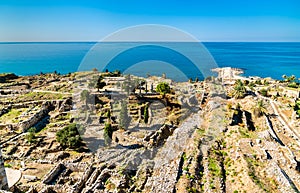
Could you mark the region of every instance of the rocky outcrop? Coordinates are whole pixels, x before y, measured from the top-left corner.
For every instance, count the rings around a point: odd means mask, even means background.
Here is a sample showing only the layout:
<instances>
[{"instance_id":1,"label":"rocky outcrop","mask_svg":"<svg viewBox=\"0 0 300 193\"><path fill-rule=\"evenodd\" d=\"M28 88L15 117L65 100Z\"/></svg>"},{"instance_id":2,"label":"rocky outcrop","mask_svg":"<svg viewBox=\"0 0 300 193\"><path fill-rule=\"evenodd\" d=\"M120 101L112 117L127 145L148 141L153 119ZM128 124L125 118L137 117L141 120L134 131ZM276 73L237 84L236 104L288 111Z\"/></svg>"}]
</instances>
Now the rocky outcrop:
<instances>
[{"instance_id":1,"label":"rocky outcrop","mask_svg":"<svg viewBox=\"0 0 300 193\"><path fill-rule=\"evenodd\" d=\"M92 187L96 181L98 177L101 173L102 170L106 168L105 167L107 166L103 165L98 168L96 168L90 176L90 177L86 182L85 184L86 188L82 191L84 192L88 192L91 188L92 190Z\"/></svg>"},{"instance_id":2,"label":"rocky outcrop","mask_svg":"<svg viewBox=\"0 0 300 193\"><path fill-rule=\"evenodd\" d=\"M42 108L36 113L30 117L30 118L19 123L18 124L18 128L22 130L24 132L25 132L31 127L34 125L40 120L48 113L48 109L45 107L43 108Z\"/></svg>"},{"instance_id":3,"label":"rocky outcrop","mask_svg":"<svg viewBox=\"0 0 300 193\"><path fill-rule=\"evenodd\" d=\"M2 74L0 77L0 83L5 83L9 80L15 79L19 77L18 76L12 73L7 73L9 74Z\"/></svg>"},{"instance_id":4,"label":"rocky outcrop","mask_svg":"<svg viewBox=\"0 0 300 193\"><path fill-rule=\"evenodd\" d=\"M271 162L269 166L266 171L268 175L271 175L276 177L276 181L278 182L278 186L277 187L280 192L284 192L289 193L299 192L299 191L295 185L291 180L284 170L281 168L280 168L278 164L274 162Z\"/></svg>"},{"instance_id":5,"label":"rocky outcrop","mask_svg":"<svg viewBox=\"0 0 300 193\"><path fill-rule=\"evenodd\" d=\"M8 188L8 184L5 170L4 165L4 163L2 157L1 148L0 150L0 190L7 190Z\"/></svg>"},{"instance_id":6,"label":"rocky outcrop","mask_svg":"<svg viewBox=\"0 0 300 193\"><path fill-rule=\"evenodd\" d=\"M148 143L148 146L151 147L162 145L167 138L172 134L175 129L176 128L168 125L163 125L160 129L154 132L148 133L150 134L145 137L144 138L144 142Z\"/></svg>"},{"instance_id":7,"label":"rocky outcrop","mask_svg":"<svg viewBox=\"0 0 300 193\"><path fill-rule=\"evenodd\" d=\"M95 168L94 169L92 165L91 165L86 168L84 173L81 179L73 186L69 192L72 193L77 193L81 192L82 189L86 182L89 178L93 172Z\"/></svg>"},{"instance_id":8,"label":"rocky outcrop","mask_svg":"<svg viewBox=\"0 0 300 193\"><path fill-rule=\"evenodd\" d=\"M185 122L183 122L181 126L174 131L173 135L168 138L164 145L159 151L154 160L155 163L153 171L152 176L148 178L147 182L145 185L145 190L151 192L173 192L177 181L178 173L180 166L181 155L186 147L188 141L194 132L196 127L199 127L201 123L200 113L199 112L189 117Z\"/></svg>"},{"instance_id":9,"label":"rocky outcrop","mask_svg":"<svg viewBox=\"0 0 300 193\"><path fill-rule=\"evenodd\" d=\"M60 103L57 104L59 105L55 108L60 112L64 112L69 111L72 109L72 100L73 99L70 98L66 99Z\"/></svg>"},{"instance_id":10,"label":"rocky outcrop","mask_svg":"<svg viewBox=\"0 0 300 193\"><path fill-rule=\"evenodd\" d=\"M50 184L54 181L56 180L59 175L65 168L65 166L61 163L58 164L46 175L42 181L42 183L46 184Z\"/></svg>"},{"instance_id":11,"label":"rocky outcrop","mask_svg":"<svg viewBox=\"0 0 300 193\"><path fill-rule=\"evenodd\" d=\"M272 122L271 121L267 115L265 115L266 123L268 127L269 130L268 130L271 137L277 142L281 145L284 146L283 142L281 141L273 128Z\"/></svg>"},{"instance_id":12,"label":"rocky outcrop","mask_svg":"<svg viewBox=\"0 0 300 193\"><path fill-rule=\"evenodd\" d=\"M7 107L9 108L4 108L0 110L0 117L5 114L8 113L11 108L12 107Z\"/></svg>"}]
</instances>

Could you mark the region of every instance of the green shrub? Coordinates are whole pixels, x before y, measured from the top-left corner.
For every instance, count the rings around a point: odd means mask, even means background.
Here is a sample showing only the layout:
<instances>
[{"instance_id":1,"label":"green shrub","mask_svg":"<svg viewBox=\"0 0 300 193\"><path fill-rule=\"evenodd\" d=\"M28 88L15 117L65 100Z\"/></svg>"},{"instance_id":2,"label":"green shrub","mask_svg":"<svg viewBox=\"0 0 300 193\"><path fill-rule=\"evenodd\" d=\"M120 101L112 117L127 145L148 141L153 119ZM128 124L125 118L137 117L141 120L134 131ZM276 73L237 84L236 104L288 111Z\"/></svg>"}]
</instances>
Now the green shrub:
<instances>
[{"instance_id":1,"label":"green shrub","mask_svg":"<svg viewBox=\"0 0 300 193\"><path fill-rule=\"evenodd\" d=\"M65 127L61 130L56 133L56 140L65 148L70 148L74 149L79 148L82 144L82 140L77 129L77 125L74 123L71 124Z\"/></svg>"},{"instance_id":2,"label":"green shrub","mask_svg":"<svg viewBox=\"0 0 300 193\"><path fill-rule=\"evenodd\" d=\"M289 83L288 86L288 87L293 88L298 88L298 84L295 82L291 82L293 83Z\"/></svg>"},{"instance_id":3,"label":"green shrub","mask_svg":"<svg viewBox=\"0 0 300 193\"><path fill-rule=\"evenodd\" d=\"M208 168L209 171L211 171L213 176L221 176L221 171L219 166L216 160L212 158L208 158L209 163Z\"/></svg>"},{"instance_id":4,"label":"green shrub","mask_svg":"<svg viewBox=\"0 0 300 193\"><path fill-rule=\"evenodd\" d=\"M170 93L171 90L169 84L164 82L159 83L156 87L156 91L160 93L161 94L165 94Z\"/></svg>"},{"instance_id":5,"label":"green shrub","mask_svg":"<svg viewBox=\"0 0 300 193\"><path fill-rule=\"evenodd\" d=\"M261 80L257 80L256 79L255 84L260 85L262 85L262 81Z\"/></svg>"},{"instance_id":6,"label":"green shrub","mask_svg":"<svg viewBox=\"0 0 300 193\"><path fill-rule=\"evenodd\" d=\"M4 167L8 168L12 168L12 165L7 163L4 163Z\"/></svg>"},{"instance_id":7,"label":"green shrub","mask_svg":"<svg viewBox=\"0 0 300 193\"><path fill-rule=\"evenodd\" d=\"M300 116L300 100L297 100L295 106L294 107L294 111L296 111L297 115Z\"/></svg>"},{"instance_id":8,"label":"green shrub","mask_svg":"<svg viewBox=\"0 0 300 193\"><path fill-rule=\"evenodd\" d=\"M268 91L267 90L263 88L263 89L260 90L260 94L264 96L265 97L269 96L268 95Z\"/></svg>"},{"instance_id":9,"label":"green shrub","mask_svg":"<svg viewBox=\"0 0 300 193\"><path fill-rule=\"evenodd\" d=\"M29 129L27 135L25 137L28 143L34 143L35 141L36 135L35 137L36 128L33 127Z\"/></svg>"},{"instance_id":10,"label":"green shrub","mask_svg":"<svg viewBox=\"0 0 300 193\"><path fill-rule=\"evenodd\" d=\"M100 75L97 81L96 86L96 87L98 90L98 92L100 88L101 89L106 86L106 84L103 80L103 77L101 76Z\"/></svg>"}]
</instances>

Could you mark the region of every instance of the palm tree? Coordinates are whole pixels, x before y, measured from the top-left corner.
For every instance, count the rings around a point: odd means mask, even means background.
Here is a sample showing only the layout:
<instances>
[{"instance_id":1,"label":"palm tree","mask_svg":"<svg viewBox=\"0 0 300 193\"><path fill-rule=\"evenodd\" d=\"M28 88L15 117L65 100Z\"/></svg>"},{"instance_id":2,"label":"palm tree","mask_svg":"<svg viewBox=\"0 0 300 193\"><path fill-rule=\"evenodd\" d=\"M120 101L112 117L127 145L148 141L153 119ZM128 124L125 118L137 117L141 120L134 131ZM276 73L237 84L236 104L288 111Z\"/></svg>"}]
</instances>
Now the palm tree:
<instances>
[{"instance_id":1,"label":"palm tree","mask_svg":"<svg viewBox=\"0 0 300 193\"><path fill-rule=\"evenodd\" d=\"M283 74L285 75L282 75L282 78L286 80L287 79L287 75Z\"/></svg>"},{"instance_id":2,"label":"palm tree","mask_svg":"<svg viewBox=\"0 0 300 193\"><path fill-rule=\"evenodd\" d=\"M242 98L246 95L246 88L243 82L239 79L235 82L233 89L233 90L231 94L233 97L237 99Z\"/></svg>"},{"instance_id":3,"label":"palm tree","mask_svg":"<svg viewBox=\"0 0 300 193\"><path fill-rule=\"evenodd\" d=\"M266 108L264 102L263 104L263 100L259 100L255 106L254 105L253 112L256 117L260 117L266 113Z\"/></svg>"},{"instance_id":4,"label":"palm tree","mask_svg":"<svg viewBox=\"0 0 300 193\"><path fill-rule=\"evenodd\" d=\"M284 81L289 83L293 82L297 79L295 75L287 76L288 75L284 75L281 77L285 80Z\"/></svg>"}]
</instances>

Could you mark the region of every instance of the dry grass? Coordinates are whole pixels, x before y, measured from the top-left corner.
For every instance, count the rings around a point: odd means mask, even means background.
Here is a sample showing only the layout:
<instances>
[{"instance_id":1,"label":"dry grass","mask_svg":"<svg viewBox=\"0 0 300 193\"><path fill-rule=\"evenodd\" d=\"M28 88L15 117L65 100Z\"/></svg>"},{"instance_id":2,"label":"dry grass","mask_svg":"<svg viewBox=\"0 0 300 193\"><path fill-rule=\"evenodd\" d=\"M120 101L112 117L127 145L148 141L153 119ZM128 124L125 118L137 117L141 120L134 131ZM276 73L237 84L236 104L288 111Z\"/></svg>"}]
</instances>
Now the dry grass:
<instances>
[{"instance_id":1,"label":"dry grass","mask_svg":"<svg viewBox=\"0 0 300 193\"><path fill-rule=\"evenodd\" d=\"M12 109L7 113L0 117L0 121L2 124L6 124L15 123L19 122L18 117L20 115L28 109L26 108L21 108L19 109Z\"/></svg>"}]
</instances>

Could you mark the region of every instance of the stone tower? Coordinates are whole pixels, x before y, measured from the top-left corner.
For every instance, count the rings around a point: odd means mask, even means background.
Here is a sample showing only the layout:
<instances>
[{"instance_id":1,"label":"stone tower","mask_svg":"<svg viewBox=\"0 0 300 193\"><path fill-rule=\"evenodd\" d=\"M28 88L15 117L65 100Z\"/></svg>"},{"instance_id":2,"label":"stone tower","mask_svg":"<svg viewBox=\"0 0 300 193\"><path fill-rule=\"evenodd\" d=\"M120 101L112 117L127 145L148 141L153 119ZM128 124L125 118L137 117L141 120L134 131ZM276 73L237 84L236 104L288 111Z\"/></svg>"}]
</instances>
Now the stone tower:
<instances>
[{"instance_id":1,"label":"stone tower","mask_svg":"<svg viewBox=\"0 0 300 193\"><path fill-rule=\"evenodd\" d=\"M0 150L0 190L6 190L8 189L8 185L7 178L4 166L4 164L2 156L1 149Z\"/></svg>"}]
</instances>

